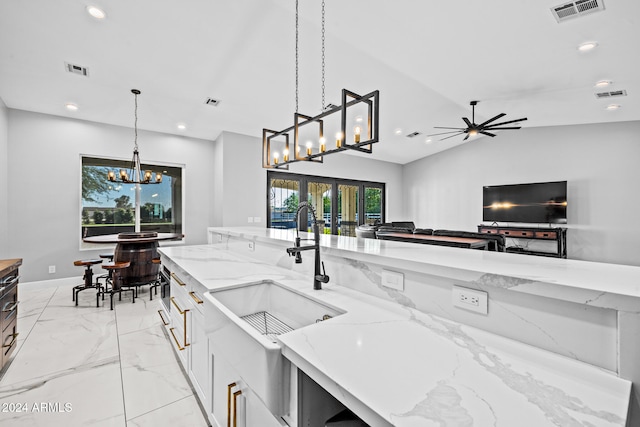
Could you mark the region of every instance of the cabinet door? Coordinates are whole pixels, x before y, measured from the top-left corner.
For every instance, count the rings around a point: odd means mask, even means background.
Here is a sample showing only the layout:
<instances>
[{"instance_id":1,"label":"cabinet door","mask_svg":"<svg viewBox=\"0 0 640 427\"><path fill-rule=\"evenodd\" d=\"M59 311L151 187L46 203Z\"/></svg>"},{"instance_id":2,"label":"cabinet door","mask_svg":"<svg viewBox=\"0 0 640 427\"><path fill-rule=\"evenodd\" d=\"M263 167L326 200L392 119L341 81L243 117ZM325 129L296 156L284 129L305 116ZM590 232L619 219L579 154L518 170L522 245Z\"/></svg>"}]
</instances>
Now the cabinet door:
<instances>
[{"instance_id":1,"label":"cabinet door","mask_svg":"<svg viewBox=\"0 0 640 427\"><path fill-rule=\"evenodd\" d=\"M177 292L176 293L172 282L171 297L171 306L170 310L171 316L171 326L169 329L172 343L177 354L186 371L189 372L190 346L190 335L189 326L191 313L189 309L188 302L183 298L181 298Z\"/></svg>"},{"instance_id":2,"label":"cabinet door","mask_svg":"<svg viewBox=\"0 0 640 427\"><path fill-rule=\"evenodd\" d=\"M190 340L190 379L204 407L209 407L209 370L208 361L209 355L208 340L204 330L204 315L195 310L192 310L189 336Z\"/></svg>"},{"instance_id":3,"label":"cabinet door","mask_svg":"<svg viewBox=\"0 0 640 427\"><path fill-rule=\"evenodd\" d=\"M227 426L227 421L228 413L231 412L228 406L228 386L233 383L237 384L239 379L232 367L221 357L215 355L211 350L209 353L212 370L211 407L207 410L213 419L212 421L220 427ZM238 390L237 386L231 390Z\"/></svg>"}]
</instances>

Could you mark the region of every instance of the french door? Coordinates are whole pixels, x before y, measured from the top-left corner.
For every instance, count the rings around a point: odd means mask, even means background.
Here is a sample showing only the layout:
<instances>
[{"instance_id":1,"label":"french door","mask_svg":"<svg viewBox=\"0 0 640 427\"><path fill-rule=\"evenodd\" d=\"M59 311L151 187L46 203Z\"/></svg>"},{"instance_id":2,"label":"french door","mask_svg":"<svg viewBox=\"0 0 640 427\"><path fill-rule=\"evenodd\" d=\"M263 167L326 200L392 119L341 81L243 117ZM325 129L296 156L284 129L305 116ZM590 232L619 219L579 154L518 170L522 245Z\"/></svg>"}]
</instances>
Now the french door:
<instances>
[{"instance_id":1,"label":"french door","mask_svg":"<svg viewBox=\"0 0 640 427\"><path fill-rule=\"evenodd\" d=\"M306 200L314 207L321 232L328 234L351 236L355 236L355 229L358 225L384 222L385 204L385 184L381 183L326 177L311 176L277 171L268 171L267 188L268 201L267 206L267 226L271 228L292 228L296 226L295 212L302 195L306 195ZM300 219L299 230L311 231L313 217L309 211Z\"/></svg>"}]
</instances>

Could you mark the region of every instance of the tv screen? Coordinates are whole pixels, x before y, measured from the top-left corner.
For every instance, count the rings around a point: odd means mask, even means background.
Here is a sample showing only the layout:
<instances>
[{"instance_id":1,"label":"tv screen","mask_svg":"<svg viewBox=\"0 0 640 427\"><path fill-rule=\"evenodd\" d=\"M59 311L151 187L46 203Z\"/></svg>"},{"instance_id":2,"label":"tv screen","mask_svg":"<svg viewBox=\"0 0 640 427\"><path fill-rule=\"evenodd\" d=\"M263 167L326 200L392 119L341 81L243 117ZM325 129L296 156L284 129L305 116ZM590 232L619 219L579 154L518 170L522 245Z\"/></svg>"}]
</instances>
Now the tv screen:
<instances>
[{"instance_id":1,"label":"tv screen","mask_svg":"<svg viewBox=\"0 0 640 427\"><path fill-rule=\"evenodd\" d=\"M483 221L502 222L537 223L566 223L567 195L567 182L563 181L553 182L510 185L488 186L483 187Z\"/></svg>"}]
</instances>

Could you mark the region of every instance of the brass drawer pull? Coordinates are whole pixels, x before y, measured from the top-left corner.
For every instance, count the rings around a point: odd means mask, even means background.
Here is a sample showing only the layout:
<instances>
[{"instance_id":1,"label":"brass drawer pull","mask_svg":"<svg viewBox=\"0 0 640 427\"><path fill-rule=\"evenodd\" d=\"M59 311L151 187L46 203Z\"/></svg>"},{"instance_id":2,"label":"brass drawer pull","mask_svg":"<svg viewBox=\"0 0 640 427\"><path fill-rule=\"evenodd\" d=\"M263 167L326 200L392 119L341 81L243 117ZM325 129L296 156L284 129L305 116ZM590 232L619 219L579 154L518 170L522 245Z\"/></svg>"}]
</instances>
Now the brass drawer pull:
<instances>
[{"instance_id":1,"label":"brass drawer pull","mask_svg":"<svg viewBox=\"0 0 640 427\"><path fill-rule=\"evenodd\" d=\"M169 329L178 348L181 351L185 349L185 347L181 346L174 332L175 328L171 328Z\"/></svg>"},{"instance_id":2,"label":"brass drawer pull","mask_svg":"<svg viewBox=\"0 0 640 427\"><path fill-rule=\"evenodd\" d=\"M239 390L233 393L233 402L234 406L233 413L233 427L237 427L237 397L243 393L241 392L243 391Z\"/></svg>"},{"instance_id":3,"label":"brass drawer pull","mask_svg":"<svg viewBox=\"0 0 640 427\"><path fill-rule=\"evenodd\" d=\"M169 324L164 318L163 314L163 310L158 310L159 316L160 316L162 321L165 326L169 325Z\"/></svg>"},{"instance_id":4,"label":"brass drawer pull","mask_svg":"<svg viewBox=\"0 0 640 427\"><path fill-rule=\"evenodd\" d=\"M179 279L176 274L172 272L171 275L172 278L181 286L186 286L186 283Z\"/></svg>"},{"instance_id":5,"label":"brass drawer pull","mask_svg":"<svg viewBox=\"0 0 640 427\"><path fill-rule=\"evenodd\" d=\"M227 403L227 427L231 427L231 399L232 391L231 393L232 388L236 386L237 385L234 381L233 383L228 384Z\"/></svg>"},{"instance_id":6,"label":"brass drawer pull","mask_svg":"<svg viewBox=\"0 0 640 427\"><path fill-rule=\"evenodd\" d=\"M175 302L175 297L170 297L170 299L171 301L178 311L180 315L184 315L185 313L189 311L189 309L182 310L178 305L176 301Z\"/></svg>"},{"instance_id":7,"label":"brass drawer pull","mask_svg":"<svg viewBox=\"0 0 640 427\"><path fill-rule=\"evenodd\" d=\"M197 304L203 304L203 300L202 300L198 297L196 295L194 291L189 292L189 294Z\"/></svg>"},{"instance_id":8,"label":"brass drawer pull","mask_svg":"<svg viewBox=\"0 0 640 427\"><path fill-rule=\"evenodd\" d=\"M15 344L17 340L17 335L18 337L19 333L15 333L10 335L12 337L12 341L8 344L5 344L1 347L6 348L10 348ZM9 337L8 335L7 337Z\"/></svg>"}]
</instances>

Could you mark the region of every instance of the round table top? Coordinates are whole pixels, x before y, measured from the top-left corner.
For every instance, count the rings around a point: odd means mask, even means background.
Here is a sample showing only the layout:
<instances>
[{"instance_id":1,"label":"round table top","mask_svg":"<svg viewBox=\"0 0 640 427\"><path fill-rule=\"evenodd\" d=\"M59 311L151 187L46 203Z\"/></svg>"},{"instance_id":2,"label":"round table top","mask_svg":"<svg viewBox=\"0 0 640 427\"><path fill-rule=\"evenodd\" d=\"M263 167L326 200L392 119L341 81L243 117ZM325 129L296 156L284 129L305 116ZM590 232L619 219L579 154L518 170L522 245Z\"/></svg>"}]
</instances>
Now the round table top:
<instances>
[{"instance_id":1,"label":"round table top","mask_svg":"<svg viewBox=\"0 0 640 427\"><path fill-rule=\"evenodd\" d=\"M83 238L83 242L94 243L139 243L166 240L181 240L185 235L178 233L150 233L142 232L139 237L135 237L130 233L125 233L105 235L93 236Z\"/></svg>"}]
</instances>

